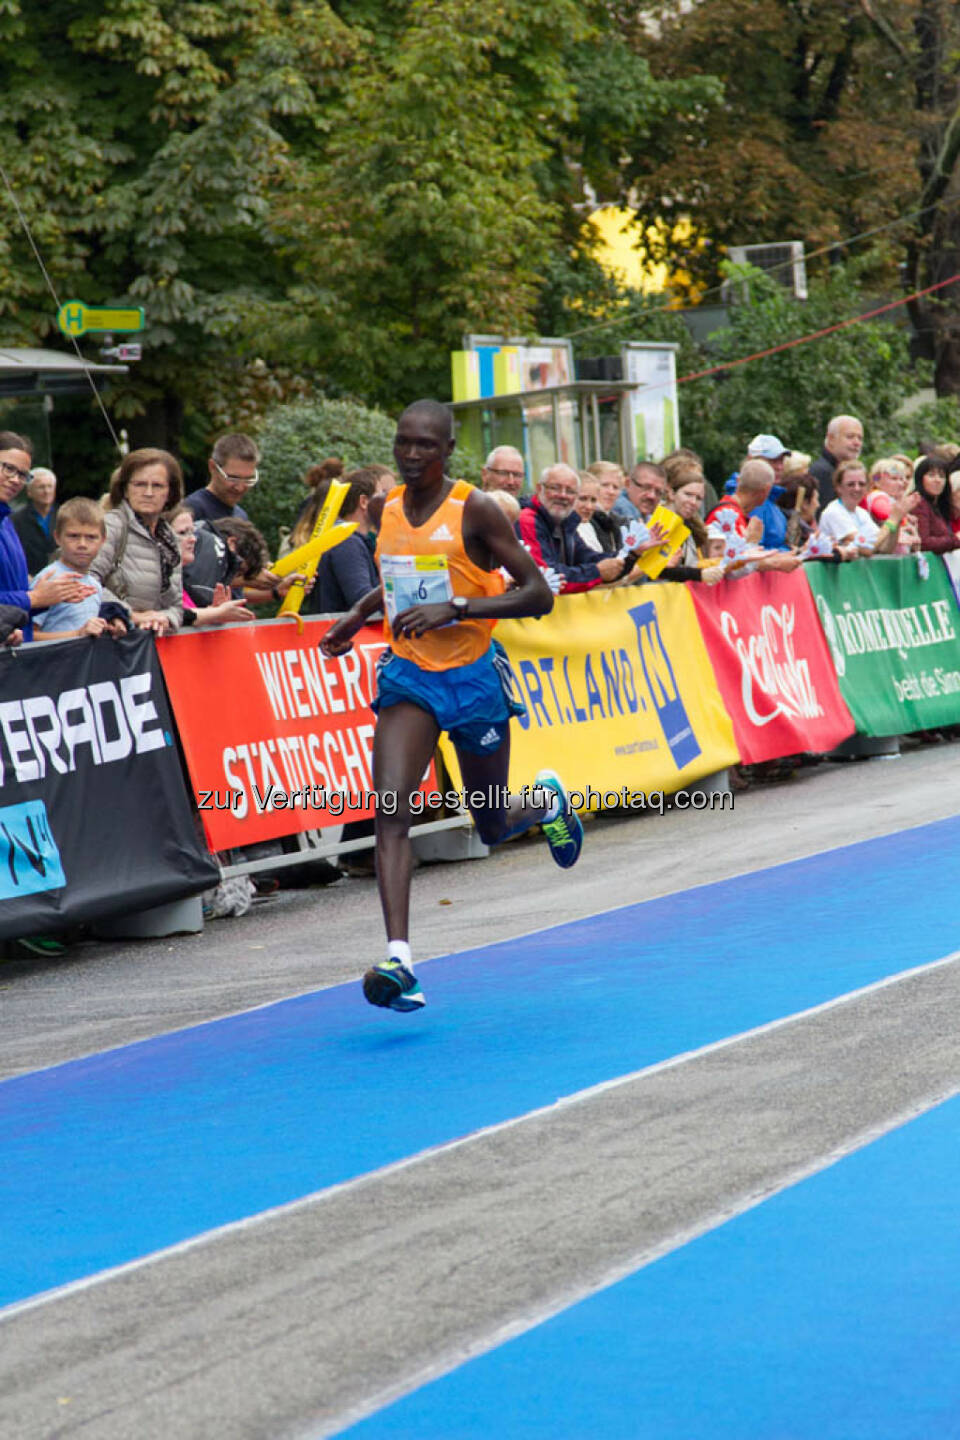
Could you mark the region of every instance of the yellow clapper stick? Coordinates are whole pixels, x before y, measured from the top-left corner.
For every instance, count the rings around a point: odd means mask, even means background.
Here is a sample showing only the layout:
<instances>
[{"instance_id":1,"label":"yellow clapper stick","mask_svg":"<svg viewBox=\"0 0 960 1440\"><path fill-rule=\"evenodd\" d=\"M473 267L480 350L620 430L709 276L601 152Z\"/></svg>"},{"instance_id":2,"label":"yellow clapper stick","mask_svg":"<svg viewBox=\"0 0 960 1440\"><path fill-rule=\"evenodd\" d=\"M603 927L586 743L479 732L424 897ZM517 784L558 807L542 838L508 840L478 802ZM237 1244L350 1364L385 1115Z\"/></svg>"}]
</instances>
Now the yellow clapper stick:
<instances>
[{"instance_id":1,"label":"yellow clapper stick","mask_svg":"<svg viewBox=\"0 0 960 1440\"><path fill-rule=\"evenodd\" d=\"M334 524L324 535L308 541L270 566L272 572L280 578L297 571L304 573L311 562L318 561L326 551L340 543L353 533L357 527L355 522Z\"/></svg>"},{"instance_id":2,"label":"yellow clapper stick","mask_svg":"<svg viewBox=\"0 0 960 1440\"><path fill-rule=\"evenodd\" d=\"M315 575L322 553L348 538L356 528L355 524L334 525L350 485L341 481L332 480L308 542L272 567L274 573L282 578L293 571L301 570L307 579ZM296 580L290 587L277 613L278 617L288 615L298 615L304 598L305 580Z\"/></svg>"}]
</instances>

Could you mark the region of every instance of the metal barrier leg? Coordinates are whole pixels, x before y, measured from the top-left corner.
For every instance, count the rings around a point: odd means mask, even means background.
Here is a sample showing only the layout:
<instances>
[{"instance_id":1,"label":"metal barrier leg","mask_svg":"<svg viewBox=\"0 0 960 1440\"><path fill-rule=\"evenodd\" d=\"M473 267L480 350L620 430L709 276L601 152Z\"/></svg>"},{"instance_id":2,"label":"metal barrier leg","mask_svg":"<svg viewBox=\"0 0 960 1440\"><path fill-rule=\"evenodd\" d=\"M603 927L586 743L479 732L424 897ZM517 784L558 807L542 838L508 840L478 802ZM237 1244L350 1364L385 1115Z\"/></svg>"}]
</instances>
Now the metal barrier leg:
<instances>
[{"instance_id":1,"label":"metal barrier leg","mask_svg":"<svg viewBox=\"0 0 960 1440\"><path fill-rule=\"evenodd\" d=\"M92 934L101 939L118 939L157 938L171 935L199 933L204 927L202 899L199 894L145 910L98 920L91 925Z\"/></svg>"},{"instance_id":2,"label":"metal barrier leg","mask_svg":"<svg viewBox=\"0 0 960 1440\"><path fill-rule=\"evenodd\" d=\"M856 732L830 753L827 758L833 760L841 760L871 758L884 758L900 757L900 736L886 737L871 737Z\"/></svg>"}]
</instances>

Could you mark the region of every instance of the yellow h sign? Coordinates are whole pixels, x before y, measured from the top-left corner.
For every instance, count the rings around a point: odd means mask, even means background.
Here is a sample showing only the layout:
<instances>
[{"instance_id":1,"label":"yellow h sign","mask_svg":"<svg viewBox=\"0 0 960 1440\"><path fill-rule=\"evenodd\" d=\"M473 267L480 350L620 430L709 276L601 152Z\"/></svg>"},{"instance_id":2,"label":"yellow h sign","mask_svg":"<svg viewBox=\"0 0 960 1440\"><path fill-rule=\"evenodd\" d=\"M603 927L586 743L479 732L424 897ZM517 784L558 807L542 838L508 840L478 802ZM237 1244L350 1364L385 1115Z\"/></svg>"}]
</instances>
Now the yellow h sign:
<instances>
[{"instance_id":1,"label":"yellow h sign","mask_svg":"<svg viewBox=\"0 0 960 1440\"><path fill-rule=\"evenodd\" d=\"M72 300L61 305L57 314L57 322L61 332L68 336L79 336L90 331L132 333L144 329L144 310L140 308L95 308L86 306L83 302Z\"/></svg>"}]
</instances>

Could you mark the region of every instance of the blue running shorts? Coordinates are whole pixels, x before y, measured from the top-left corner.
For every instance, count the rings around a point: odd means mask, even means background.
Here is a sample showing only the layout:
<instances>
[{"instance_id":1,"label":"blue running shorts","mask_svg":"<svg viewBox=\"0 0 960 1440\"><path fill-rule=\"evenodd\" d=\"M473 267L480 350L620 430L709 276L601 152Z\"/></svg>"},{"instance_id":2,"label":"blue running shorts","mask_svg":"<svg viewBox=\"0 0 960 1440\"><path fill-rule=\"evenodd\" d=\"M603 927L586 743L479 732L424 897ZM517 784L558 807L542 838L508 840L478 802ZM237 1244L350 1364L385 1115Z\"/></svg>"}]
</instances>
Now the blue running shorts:
<instances>
[{"instance_id":1,"label":"blue running shorts","mask_svg":"<svg viewBox=\"0 0 960 1440\"><path fill-rule=\"evenodd\" d=\"M377 663L377 694L371 705L375 712L402 702L413 703L433 716L440 728L448 733L454 745L468 753L481 755L495 752L507 736L511 716L526 714L526 708L518 698L513 673L503 647L494 640L486 654L471 664L442 671L428 671L386 649Z\"/></svg>"}]
</instances>

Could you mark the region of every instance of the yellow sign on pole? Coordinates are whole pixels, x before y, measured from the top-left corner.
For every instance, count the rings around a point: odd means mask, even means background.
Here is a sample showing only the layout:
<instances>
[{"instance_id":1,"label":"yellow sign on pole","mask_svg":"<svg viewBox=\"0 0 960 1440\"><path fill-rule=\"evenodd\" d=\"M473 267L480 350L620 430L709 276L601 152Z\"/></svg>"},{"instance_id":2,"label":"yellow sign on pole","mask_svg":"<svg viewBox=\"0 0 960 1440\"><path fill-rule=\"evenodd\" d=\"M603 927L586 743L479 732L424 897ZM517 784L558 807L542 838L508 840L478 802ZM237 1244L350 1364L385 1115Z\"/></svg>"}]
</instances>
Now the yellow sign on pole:
<instances>
[{"instance_id":1,"label":"yellow sign on pole","mask_svg":"<svg viewBox=\"0 0 960 1440\"><path fill-rule=\"evenodd\" d=\"M62 304L57 313L57 325L64 335L77 337L89 331L131 333L144 329L145 317L143 308L118 308L90 307L76 300Z\"/></svg>"}]
</instances>

